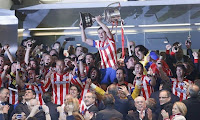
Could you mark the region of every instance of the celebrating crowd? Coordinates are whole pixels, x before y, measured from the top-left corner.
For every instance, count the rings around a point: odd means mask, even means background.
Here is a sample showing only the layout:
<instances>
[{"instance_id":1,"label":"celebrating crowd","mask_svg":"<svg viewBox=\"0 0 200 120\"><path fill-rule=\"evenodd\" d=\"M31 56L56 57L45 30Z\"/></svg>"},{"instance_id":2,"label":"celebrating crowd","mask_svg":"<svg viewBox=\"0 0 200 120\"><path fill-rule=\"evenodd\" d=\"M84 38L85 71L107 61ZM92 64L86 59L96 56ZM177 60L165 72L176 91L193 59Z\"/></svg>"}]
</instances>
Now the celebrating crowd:
<instances>
[{"instance_id":1,"label":"celebrating crowd","mask_svg":"<svg viewBox=\"0 0 200 120\"><path fill-rule=\"evenodd\" d=\"M200 98L199 96L200 76L199 53L192 51L190 39L185 41L185 45L187 49L187 55L183 54L182 45L176 41L173 45L167 44L165 52L153 51L148 50L144 45L137 45L132 41L129 42L128 50L125 51L125 57L117 58L117 52L114 38L110 30L101 20L101 16L96 16L95 20L100 26L97 31L99 40L94 40L87 38L84 27L81 20L80 25L82 42L97 48L99 52L95 54L88 52L87 48L80 46L69 46L68 53L64 55L65 40L62 46L60 42L55 42L50 48L45 45L37 45L33 39L24 39L18 48L14 58L11 54L9 45L5 44L0 49L0 120L14 120L18 119L23 120L187 120L197 120L200 115Z\"/></svg>"}]
</instances>

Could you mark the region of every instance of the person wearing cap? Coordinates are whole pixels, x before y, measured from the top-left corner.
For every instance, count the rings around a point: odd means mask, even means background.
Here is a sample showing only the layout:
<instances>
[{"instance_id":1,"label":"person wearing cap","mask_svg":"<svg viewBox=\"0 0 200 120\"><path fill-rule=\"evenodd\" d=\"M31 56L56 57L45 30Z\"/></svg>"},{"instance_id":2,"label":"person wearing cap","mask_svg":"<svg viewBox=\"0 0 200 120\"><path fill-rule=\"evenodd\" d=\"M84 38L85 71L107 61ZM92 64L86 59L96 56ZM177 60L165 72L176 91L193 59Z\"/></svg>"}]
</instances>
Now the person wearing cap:
<instances>
[{"instance_id":1,"label":"person wearing cap","mask_svg":"<svg viewBox=\"0 0 200 120\"><path fill-rule=\"evenodd\" d=\"M147 58L149 62L145 65L147 66L143 66L147 69L145 70L148 70L150 66L154 63L156 63L156 62L159 58L157 54L155 53L157 52L151 51L149 54L149 56Z\"/></svg>"},{"instance_id":2,"label":"person wearing cap","mask_svg":"<svg viewBox=\"0 0 200 120\"><path fill-rule=\"evenodd\" d=\"M133 73L135 65L138 61L138 58L135 56L126 56L124 60L125 67L124 68L126 76L125 77L125 81L129 83L133 83L133 79L135 76Z\"/></svg>"}]
</instances>

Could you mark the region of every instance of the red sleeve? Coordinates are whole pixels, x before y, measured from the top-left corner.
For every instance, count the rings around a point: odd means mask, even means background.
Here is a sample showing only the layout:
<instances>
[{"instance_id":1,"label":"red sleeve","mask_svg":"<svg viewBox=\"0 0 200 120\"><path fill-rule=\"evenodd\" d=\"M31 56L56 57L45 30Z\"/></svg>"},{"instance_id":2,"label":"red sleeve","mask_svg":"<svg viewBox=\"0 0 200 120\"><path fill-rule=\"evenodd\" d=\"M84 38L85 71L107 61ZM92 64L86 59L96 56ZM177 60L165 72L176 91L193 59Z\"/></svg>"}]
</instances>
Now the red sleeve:
<instances>
[{"instance_id":1,"label":"red sleeve","mask_svg":"<svg viewBox=\"0 0 200 120\"><path fill-rule=\"evenodd\" d=\"M166 50L166 54L170 54L170 50Z\"/></svg>"},{"instance_id":2,"label":"red sleeve","mask_svg":"<svg viewBox=\"0 0 200 120\"><path fill-rule=\"evenodd\" d=\"M171 55L174 56L176 54L173 52L171 52Z\"/></svg>"},{"instance_id":3,"label":"red sleeve","mask_svg":"<svg viewBox=\"0 0 200 120\"><path fill-rule=\"evenodd\" d=\"M109 40L114 41L114 38L112 34L112 38L110 38L108 37Z\"/></svg>"},{"instance_id":4,"label":"red sleeve","mask_svg":"<svg viewBox=\"0 0 200 120\"><path fill-rule=\"evenodd\" d=\"M194 59L194 63L198 63L198 59Z\"/></svg>"},{"instance_id":5,"label":"red sleeve","mask_svg":"<svg viewBox=\"0 0 200 120\"><path fill-rule=\"evenodd\" d=\"M51 78L48 78L48 79L44 86L41 86L42 90L44 91L48 91L49 88L51 84Z\"/></svg>"}]
</instances>

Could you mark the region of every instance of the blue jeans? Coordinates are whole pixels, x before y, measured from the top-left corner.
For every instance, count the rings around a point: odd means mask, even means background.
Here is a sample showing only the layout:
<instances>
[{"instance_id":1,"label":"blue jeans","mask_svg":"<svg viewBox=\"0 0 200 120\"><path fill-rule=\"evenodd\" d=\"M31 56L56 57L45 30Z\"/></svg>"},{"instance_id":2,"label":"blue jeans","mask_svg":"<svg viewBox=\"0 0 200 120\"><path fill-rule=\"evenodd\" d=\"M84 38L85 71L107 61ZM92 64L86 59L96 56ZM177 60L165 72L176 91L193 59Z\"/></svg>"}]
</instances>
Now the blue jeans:
<instances>
[{"instance_id":1,"label":"blue jeans","mask_svg":"<svg viewBox=\"0 0 200 120\"><path fill-rule=\"evenodd\" d=\"M108 84L113 83L115 78L116 78L116 70L115 70L111 68L105 68L107 69L103 69L99 70L101 71L101 76L102 74L101 79L101 84Z\"/></svg>"}]
</instances>

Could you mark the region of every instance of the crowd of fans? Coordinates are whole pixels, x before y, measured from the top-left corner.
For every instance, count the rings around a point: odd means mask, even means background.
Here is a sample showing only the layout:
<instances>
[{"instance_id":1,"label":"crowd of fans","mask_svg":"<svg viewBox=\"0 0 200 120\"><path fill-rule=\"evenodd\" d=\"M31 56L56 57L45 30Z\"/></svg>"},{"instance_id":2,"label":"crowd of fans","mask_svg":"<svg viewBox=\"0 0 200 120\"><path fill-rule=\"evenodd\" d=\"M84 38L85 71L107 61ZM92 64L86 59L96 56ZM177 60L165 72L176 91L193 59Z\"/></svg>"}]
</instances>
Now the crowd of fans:
<instances>
[{"instance_id":1,"label":"crowd of fans","mask_svg":"<svg viewBox=\"0 0 200 120\"><path fill-rule=\"evenodd\" d=\"M70 46L66 57L63 52L66 41L62 46L59 42L55 42L50 48L43 45L36 45L35 41L28 39L23 40L16 53L16 57L11 56L9 45L4 45L0 50L0 104L0 119L3 120L57 120L187 120L197 120L200 115L200 104L199 93L200 79L199 81L200 73L199 56L197 52L193 52L191 48L191 41L186 40L187 55L183 54L182 44L176 42L172 45L166 45L166 52L151 51L142 45L137 45L132 41L129 42L129 50L125 51L125 58L117 58L117 52L115 42L112 34L107 26L101 22L101 17L96 15L95 20L101 26L97 31L100 40L94 40L87 38L81 21L80 25L82 41L98 49L100 53L96 54L88 52L87 48L80 46Z\"/></svg>"}]
</instances>

